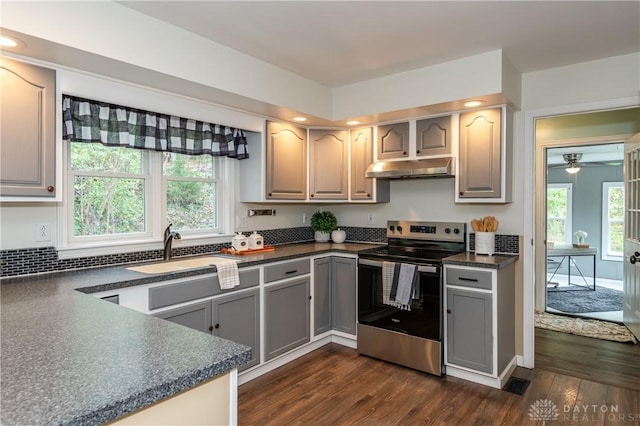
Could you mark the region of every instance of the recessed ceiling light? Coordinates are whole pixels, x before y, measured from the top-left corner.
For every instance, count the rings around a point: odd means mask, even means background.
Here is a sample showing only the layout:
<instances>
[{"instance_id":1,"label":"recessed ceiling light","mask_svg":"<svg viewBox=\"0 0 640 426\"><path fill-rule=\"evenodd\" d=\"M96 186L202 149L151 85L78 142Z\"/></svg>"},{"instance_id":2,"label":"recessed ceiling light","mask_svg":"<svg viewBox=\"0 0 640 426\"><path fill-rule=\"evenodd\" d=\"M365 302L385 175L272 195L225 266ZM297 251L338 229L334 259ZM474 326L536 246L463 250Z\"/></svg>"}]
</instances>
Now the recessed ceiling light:
<instances>
[{"instance_id":1,"label":"recessed ceiling light","mask_svg":"<svg viewBox=\"0 0 640 426\"><path fill-rule=\"evenodd\" d=\"M297 122L303 122L307 120L306 117L302 117L301 116L297 117L294 117L293 120Z\"/></svg>"},{"instance_id":2,"label":"recessed ceiling light","mask_svg":"<svg viewBox=\"0 0 640 426\"><path fill-rule=\"evenodd\" d=\"M355 125L360 124L360 121L356 120L351 120L347 122L347 125Z\"/></svg>"},{"instance_id":3,"label":"recessed ceiling light","mask_svg":"<svg viewBox=\"0 0 640 426\"><path fill-rule=\"evenodd\" d=\"M16 48L14 47L22 48L26 46L26 44L20 40L13 37L11 37L4 35L0 35L0 47Z\"/></svg>"},{"instance_id":4,"label":"recessed ceiling light","mask_svg":"<svg viewBox=\"0 0 640 426\"><path fill-rule=\"evenodd\" d=\"M475 100L473 101L465 102L464 105L466 107L474 107L479 106L485 103L485 101L483 100Z\"/></svg>"}]
</instances>

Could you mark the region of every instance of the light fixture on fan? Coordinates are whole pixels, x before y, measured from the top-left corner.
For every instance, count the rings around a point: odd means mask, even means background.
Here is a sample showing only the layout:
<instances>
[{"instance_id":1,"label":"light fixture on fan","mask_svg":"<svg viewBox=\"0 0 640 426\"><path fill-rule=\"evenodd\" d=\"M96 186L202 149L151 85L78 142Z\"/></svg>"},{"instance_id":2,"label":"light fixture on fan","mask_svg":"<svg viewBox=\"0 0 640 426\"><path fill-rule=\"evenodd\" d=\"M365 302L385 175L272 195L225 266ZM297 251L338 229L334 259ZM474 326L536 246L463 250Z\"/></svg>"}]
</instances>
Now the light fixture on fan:
<instances>
[{"instance_id":1,"label":"light fixture on fan","mask_svg":"<svg viewBox=\"0 0 640 426\"><path fill-rule=\"evenodd\" d=\"M581 168L578 162L582 157L582 153L573 153L569 154L564 154L563 157L567 164L565 171L570 174L575 174L579 172Z\"/></svg>"}]
</instances>

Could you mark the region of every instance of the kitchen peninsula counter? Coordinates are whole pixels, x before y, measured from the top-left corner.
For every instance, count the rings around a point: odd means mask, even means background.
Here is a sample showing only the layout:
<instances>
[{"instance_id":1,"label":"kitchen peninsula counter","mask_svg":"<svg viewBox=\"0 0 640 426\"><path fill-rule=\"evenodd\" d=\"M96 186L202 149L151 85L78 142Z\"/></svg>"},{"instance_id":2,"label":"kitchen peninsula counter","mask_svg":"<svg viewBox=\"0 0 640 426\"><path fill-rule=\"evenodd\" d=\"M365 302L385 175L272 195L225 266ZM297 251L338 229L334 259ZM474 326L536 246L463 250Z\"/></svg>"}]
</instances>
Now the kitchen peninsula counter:
<instances>
[{"instance_id":1,"label":"kitchen peninsula counter","mask_svg":"<svg viewBox=\"0 0 640 426\"><path fill-rule=\"evenodd\" d=\"M227 373L250 360L250 348L191 329L83 294L215 272L215 267L211 266L175 272L150 275L128 270L132 264L76 271L54 273L31 277L4 278L1 287L1 331L2 347L1 406L0 423L4 425L29 424L99 424L117 419ZM352 253L371 248L371 244L347 243L343 244L305 243L277 246L275 252L237 256L240 268L271 262L332 252Z\"/></svg>"}]
</instances>

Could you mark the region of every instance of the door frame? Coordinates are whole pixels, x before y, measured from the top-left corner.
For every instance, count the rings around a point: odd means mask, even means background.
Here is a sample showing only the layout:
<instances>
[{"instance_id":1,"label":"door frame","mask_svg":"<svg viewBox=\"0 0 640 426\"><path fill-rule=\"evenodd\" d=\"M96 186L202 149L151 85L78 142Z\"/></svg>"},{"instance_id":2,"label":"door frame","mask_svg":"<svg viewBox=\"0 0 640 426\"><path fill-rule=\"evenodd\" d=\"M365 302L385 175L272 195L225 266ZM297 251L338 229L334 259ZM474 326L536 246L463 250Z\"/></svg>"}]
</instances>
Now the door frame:
<instances>
[{"instance_id":1,"label":"door frame","mask_svg":"<svg viewBox=\"0 0 640 426\"><path fill-rule=\"evenodd\" d=\"M524 158L532 159L524 162L524 182L534 182L534 188L524 199L524 239L525 243L523 249L523 320L523 353L519 365L528 368L534 368L535 348L535 325L534 318L536 294L536 277L537 263L547 258L544 248L544 232L540 231L540 215L536 210L536 198L542 188L539 181L537 165L539 161L536 157L536 143L535 124L537 119L549 118L557 116L585 113L636 107L640 106L640 95L631 97L621 98L578 104L560 106L524 111Z\"/></svg>"}]
</instances>

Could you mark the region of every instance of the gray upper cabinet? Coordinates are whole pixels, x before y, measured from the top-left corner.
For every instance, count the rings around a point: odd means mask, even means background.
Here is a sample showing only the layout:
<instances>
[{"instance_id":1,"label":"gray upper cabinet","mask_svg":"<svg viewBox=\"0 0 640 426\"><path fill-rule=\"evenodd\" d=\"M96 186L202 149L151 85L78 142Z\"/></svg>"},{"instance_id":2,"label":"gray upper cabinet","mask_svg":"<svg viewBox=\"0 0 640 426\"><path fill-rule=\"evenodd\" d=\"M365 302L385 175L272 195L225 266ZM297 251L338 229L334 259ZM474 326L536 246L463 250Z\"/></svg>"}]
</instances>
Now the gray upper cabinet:
<instances>
[{"instance_id":1,"label":"gray upper cabinet","mask_svg":"<svg viewBox=\"0 0 640 426\"><path fill-rule=\"evenodd\" d=\"M277 200L305 200L307 193L307 130L286 124L268 121L266 135L266 198Z\"/></svg>"},{"instance_id":2,"label":"gray upper cabinet","mask_svg":"<svg viewBox=\"0 0 640 426\"><path fill-rule=\"evenodd\" d=\"M265 302L265 360L271 359L310 341L310 277L305 277L267 286L264 288Z\"/></svg>"},{"instance_id":3,"label":"gray upper cabinet","mask_svg":"<svg viewBox=\"0 0 640 426\"><path fill-rule=\"evenodd\" d=\"M326 258L315 259L314 264L314 335L318 335L331 330L332 326L332 260L331 256Z\"/></svg>"},{"instance_id":4,"label":"gray upper cabinet","mask_svg":"<svg viewBox=\"0 0 640 426\"><path fill-rule=\"evenodd\" d=\"M309 133L309 198L313 200L348 200L348 161L349 149L348 130L323 130L311 129Z\"/></svg>"},{"instance_id":5,"label":"gray upper cabinet","mask_svg":"<svg viewBox=\"0 0 640 426\"><path fill-rule=\"evenodd\" d=\"M153 315L155 316L206 333L211 333L211 301L207 300L182 307L168 310Z\"/></svg>"},{"instance_id":6,"label":"gray upper cabinet","mask_svg":"<svg viewBox=\"0 0 640 426\"><path fill-rule=\"evenodd\" d=\"M491 293L448 288L447 293L447 359L449 363L487 373L493 373L492 352L493 345L492 338L492 308Z\"/></svg>"},{"instance_id":7,"label":"gray upper cabinet","mask_svg":"<svg viewBox=\"0 0 640 426\"><path fill-rule=\"evenodd\" d=\"M443 155L450 155L452 151L451 120L451 116L445 116L441 117L431 118L416 121L416 157Z\"/></svg>"},{"instance_id":8,"label":"gray upper cabinet","mask_svg":"<svg viewBox=\"0 0 640 426\"><path fill-rule=\"evenodd\" d=\"M232 294L219 298L213 300L213 334L220 337L252 347L252 353L251 360L247 363L242 365L238 370L241 371L260 363L260 308L259 289L237 294Z\"/></svg>"},{"instance_id":9,"label":"gray upper cabinet","mask_svg":"<svg viewBox=\"0 0 640 426\"><path fill-rule=\"evenodd\" d=\"M332 262L331 278L332 286L331 294L332 300L332 309L331 313L333 329L339 331L354 335L356 334L356 260L351 258L333 257Z\"/></svg>"},{"instance_id":10,"label":"gray upper cabinet","mask_svg":"<svg viewBox=\"0 0 640 426\"><path fill-rule=\"evenodd\" d=\"M409 122L402 122L377 127L377 159L405 158L409 156Z\"/></svg>"},{"instance_id":11,"label":"gray upper cabinet","mask_svg":"<svg viewBox=\"0 0 640 426\"><path fill-rule=\"evenodd\" d=\"M510 145L506 144L506 136L503 132L503 124L502 107L460 114L459 131L459 167L457 175L458 183L458 195L457 199L461 202L471 199L485 200L490 203L492 199L504 202L510 202L510 179L506 179L505 174L509 174L510 167L506 169L506 164L510 164ZM510 126L508 126L506 132L510 132Z\"/></svg>"},{"instance_id":12,"label":"gray upper cabinet","mask_svg":"<svg viewBox=\"0 0 640 426\"><path fill-rule=\"evenodd\" d=\"M373 162L373 130L370 126L365 128L353 129L350 132L350 152L351 164L350 197L352 201L364 201L389 202L390 197L389 192L390 184L388 180L381 180L366 177L366 170Z\"/></svg>"},{"instance_id":13,"label":"gray upper cabinet","mask_svg":"<svg viewBox=\"0 0 640 426\"><path fill-rule=\"evenodd\" d=\"M0 158L0 196L49 198L56 196L55 122L55 91L56 71L2 57L0 61L0 106L0 138L2 142L2 154Z\"/></svg>"}]
</instances>

